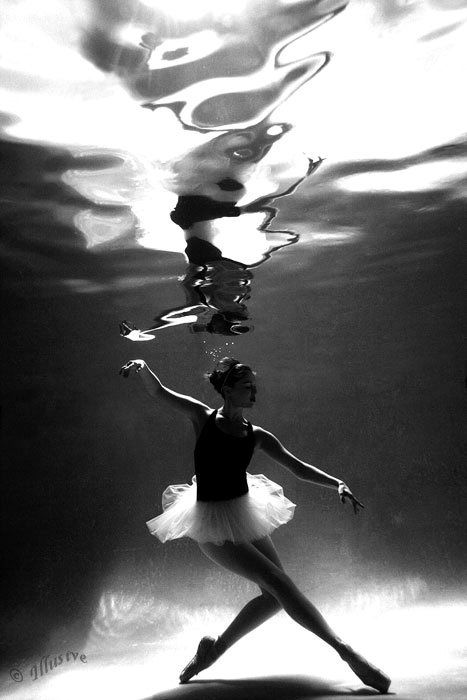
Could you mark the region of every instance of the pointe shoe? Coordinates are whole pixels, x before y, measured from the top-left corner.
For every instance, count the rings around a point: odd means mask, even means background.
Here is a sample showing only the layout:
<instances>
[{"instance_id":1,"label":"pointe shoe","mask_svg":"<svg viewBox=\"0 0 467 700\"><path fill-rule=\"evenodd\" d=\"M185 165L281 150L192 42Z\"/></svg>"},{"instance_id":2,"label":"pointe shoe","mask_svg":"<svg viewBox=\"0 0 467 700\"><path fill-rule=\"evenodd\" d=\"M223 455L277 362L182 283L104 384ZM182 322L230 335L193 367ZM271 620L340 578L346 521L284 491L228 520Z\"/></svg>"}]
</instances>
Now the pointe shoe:
<instances>
[{"instance_id":1,"label":"pointe shoe","mask_svg":"<svg viewBox=\"0 0 467 700\"><path fill-rule=\"evenodd\" d=\"M180 683L186 683L192 677L197 674L205 668L207 668L214 660L210 654L213 651L216 640L212 637L204 636L199 643L197 651L195 655L183 670L180 675Z\"/></svg>"},{"instance_id":2,"label":"pointe shoe","mask_svg":"<svg viewBox=\"0 0 467 700\"><path fill-rule=\"evenodd\" d=\"M348 646L346 650L340 653L342 659L347 662L351 669L360 679L366 685L372 687L382 693L387 693L391 683L391 679L379 669L371 664L365 659Z\"/></svg>"}]
</instances>

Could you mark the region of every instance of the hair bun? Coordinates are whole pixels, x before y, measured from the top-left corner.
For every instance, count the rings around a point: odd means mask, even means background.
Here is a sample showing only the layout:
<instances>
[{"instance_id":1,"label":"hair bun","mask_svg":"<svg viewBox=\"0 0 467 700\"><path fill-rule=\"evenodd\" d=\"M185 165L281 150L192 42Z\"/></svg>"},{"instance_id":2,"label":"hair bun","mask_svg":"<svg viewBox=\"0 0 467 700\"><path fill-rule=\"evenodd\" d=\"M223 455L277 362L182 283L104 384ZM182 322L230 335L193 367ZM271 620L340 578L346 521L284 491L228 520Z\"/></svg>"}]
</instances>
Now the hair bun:
<instances>
[{"instance_id":1,"label":"hair bun","mask_svg":"<svg viewBox=\"0 0 467 700\"><path fill-rule=\"evenodd\" d=\"M206 374L210 382L213 385L217 392L221 393L223 387L228 374L237 364L241 364L237 359L230 357L225 357L218 361L217 368L213 372Z\"/></svg>"}]
</instances>

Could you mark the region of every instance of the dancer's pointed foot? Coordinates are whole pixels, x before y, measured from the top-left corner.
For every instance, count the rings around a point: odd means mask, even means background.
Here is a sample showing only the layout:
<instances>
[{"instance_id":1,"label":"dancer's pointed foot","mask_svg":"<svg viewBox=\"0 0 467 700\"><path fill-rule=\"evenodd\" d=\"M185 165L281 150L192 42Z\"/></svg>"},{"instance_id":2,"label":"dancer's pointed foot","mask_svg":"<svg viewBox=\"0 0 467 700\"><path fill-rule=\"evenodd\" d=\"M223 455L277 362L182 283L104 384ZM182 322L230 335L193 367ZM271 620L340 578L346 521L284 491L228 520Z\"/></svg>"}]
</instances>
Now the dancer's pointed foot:
<instances>
[{"instance_id":1,"label":"dancer's pointed foot","mask_svg":"<svg viewBox=\"0 0 467 700\"><path fill-rule=\"evenodd\" d=\"M391 683L391 679L379 669L371 664L365 659L354 651L350 646L345 646L339 653L342 659L347 662L351 669L360 679L366 685L375 688L381 693L387 693Z\"/></svg>"},{"instance_id":2,"label":"dancer's pointed foot","mask_svg":"<svg viewBox=\"0 0 467 700\"><path fill-rule=\"evenodd\" d=\"M185 683L195 675L212 664L219 655L214 652L214 648L216 641L213 637L205 636L200 641L195 655L184 669L180 675L180 683Z\"/></svg>"}]
</instances>

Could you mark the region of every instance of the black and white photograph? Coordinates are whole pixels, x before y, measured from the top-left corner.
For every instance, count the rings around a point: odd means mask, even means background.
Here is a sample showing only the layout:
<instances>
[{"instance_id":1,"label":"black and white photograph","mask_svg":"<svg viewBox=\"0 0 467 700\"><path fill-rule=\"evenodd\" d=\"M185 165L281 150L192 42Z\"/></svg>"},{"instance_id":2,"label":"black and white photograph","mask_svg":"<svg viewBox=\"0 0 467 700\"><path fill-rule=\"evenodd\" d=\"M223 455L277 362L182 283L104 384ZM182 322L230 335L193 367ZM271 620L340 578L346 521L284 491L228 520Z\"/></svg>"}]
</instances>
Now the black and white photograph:
<instances>
[{"instance_id":1,"label":"black and white photograph","mask_svg":"<svg viewBox=\"0 0 467 700\"><path fill-rule=\"evenodd\" d=\"M399 700L461 700L467 697L466 338L465 238L467 231L467 0L0 0L0 87L1 435L2 595L0 599L0 697L7 700L303 700L394 695Z\"/></svg>"}]
</instances>

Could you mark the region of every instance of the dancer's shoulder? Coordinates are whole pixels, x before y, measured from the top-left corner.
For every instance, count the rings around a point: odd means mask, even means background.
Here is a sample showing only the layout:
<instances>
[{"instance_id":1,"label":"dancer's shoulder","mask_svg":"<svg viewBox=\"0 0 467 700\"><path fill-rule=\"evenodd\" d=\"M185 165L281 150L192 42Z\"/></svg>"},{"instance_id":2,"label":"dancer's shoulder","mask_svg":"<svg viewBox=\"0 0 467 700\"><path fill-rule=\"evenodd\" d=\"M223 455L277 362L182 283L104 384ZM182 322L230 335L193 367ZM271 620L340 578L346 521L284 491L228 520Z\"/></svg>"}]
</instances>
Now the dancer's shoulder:
<instances>
[{"instance_id":1,"label":"dancer's shoulder","mask_svg":"<svg viewBox=\"0 0 467 700\"><path fill-rule=\"evenodd\" d=\"M255 438L255 444L259 447L263 447L265 443L272 439L272 440L277 439L272 433L266 430L260 426L252 424L252 428L253 434Z\"/></svg>"},{"instance_id":2,"label":"dancer's shoulder","mask_svg":"<svg viewBox=\"0 0 467 700\"><path fill-rule=\"evenodd\" d=\"M253 426L253 433L255 436L255 445L267 454L277 460L282 460L284 455L291 456L291 455L274 433L259 426Z\"/></svg>"},{"instance_id":3,"label":"dancer's shoulder","mask_svg":"<svg viewBox=\"0 0 467 700\"><path fill-rule=\"evenodd\" d=\"M195 433L199 436L199 435L208 421L213 415L215 413L215 409L203 403L199 402L194 410L191 418L195 429Z\"/></svg>"}]
</instances>

